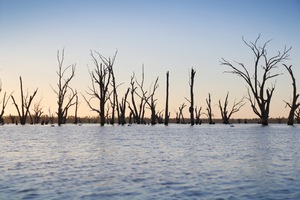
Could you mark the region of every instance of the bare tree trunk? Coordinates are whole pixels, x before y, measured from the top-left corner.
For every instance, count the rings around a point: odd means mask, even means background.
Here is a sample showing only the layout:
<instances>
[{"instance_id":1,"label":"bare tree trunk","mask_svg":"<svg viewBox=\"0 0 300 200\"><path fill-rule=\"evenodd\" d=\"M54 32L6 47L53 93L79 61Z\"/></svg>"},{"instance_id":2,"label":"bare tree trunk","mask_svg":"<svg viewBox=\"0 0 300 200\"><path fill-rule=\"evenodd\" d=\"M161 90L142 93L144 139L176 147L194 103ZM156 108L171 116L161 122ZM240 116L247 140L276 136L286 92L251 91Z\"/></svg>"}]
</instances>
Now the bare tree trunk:
<instances>
[{"instance_id":1,"label":"bare tree trunk","mask_svg":"<svg viewBox=\"0 0 300 200\"><path fill-rule=\"evenodd\" d=\"M148 105L151 111L151 124L154 125L156 124L156 103L157 99L154 99L154 95L157 88L159 87L158 82L158 76L154 84L152 92L151 91L150 89L151 94L150 92L149 96L145 96L146 93L143 93L144 96L143 97ZM150 103L149 101L150 98Z\"/></svg>"},{"instance_id":2,"label":"bare tree trunk","mask_svg":"<svg viewBox=\"0 0 300 200\"><path fill-rule=\"evenodd\" d=\"M30 119L30 124L34 124L33 118L29 110L28 114Z\"/></svg>"},{"instance_id":3,"label":"bare tree trunk","mask_svg":"<svg viewBox=\"0 0 300 200\"><path fill-rule=\"evenodd\" d=\"M179 113L178 117L179 123L184 124L185 124L185 120L183 114L183 110L186 106L184 102L179 108Z\"/></svg>"},{"instance_id":4,"label":"bare tree trunk","mask_svg":"<svg viewBox=\"0 0 300 200\"><path fill-rule=\"evenodd\" d=\"M164 124L167 126L169 123L169 112L168 108L169 104L169 71L167 71L166 76L166 98L165 113L165 120Z\"/></svg>"},{"instance_id":5,"label":"bare tree trunk","mask_svg":"<svg viewBox=\"0 0 300 200\"><path fill-rule=\"evenodd\" d=\"M175 110L176 115L175 120L178 125L180 122L179 112L176 112Z\"/></svg>"},{"instance_id":6,"label":"bare tree trunk","mask_svg":"<svg viewBox=\"0 0 300 200\"><path fill-rule=\"evenodd\" d=\"M206 99L207 107L207 115L209 120L209 124L215 124L212 119L213 115L212 113L211 102L211 95L212 94L208 93L208 99Z\"/></svg>"},{"instance_id":7,"label":"bare tree trunk","mask_svg":"<svg viewBox=\"0 0 300 200\"><path fill-rule=\"evenodd\" d=\"M135 92L136 88L134 78L134 73L133 76L131 78L131 101L133 108L129 105L129 107L134 118L135 123L140 124L141 119L140 121L140 119L139 112L138 112L135 100Z\"/></svg>"},{"instance_id":8,"label":"bare tree trunk","mask_svg":"<svg viewBox=\"0 0 300 200\"><path fill-rule=\"evenodd\" d=\"M295 118L298 124L300 124L300 106L295 112Z\"/></svg>"},{"instance_id":9,"label":"bare tree trunk","mask_svg":"<svg viewBox=\"0 0 300 200\"><path fill-rule=\"evenodd\" d=\"M122 98L122 100L119 106L120 114L120 121L121 125L125 125L126 123L126 115L125 117L126 111L126 107L127 97L130 90L130 88L128 88L125 94L124 98Z\"/></svg>"},{"instance_id":10,"label":"bare tree trunk","mask_svg":"<svg viewBox=\"0 0 300 200\"><path fill-rule=\"evenodd\" d=\"M202 123L201 121L201 117L200 119L201 116L201 112L202 108L201 106L198 111L197 107L197 105L195 109L196 122L195 122L197 125Z\"/></svg>"},{"instance_id":11,"label":"bare tree trunk","mask_svg":"<svg viewBox=\"0 0 300 200\"><path fill-rule=\"evenodd\" d=\"M194 95L193 91L194 83L194 79L196 71L192 68L191 70L190 85L190 105L189 109L190 115L190 121L192 127L194 124Z\"/></svg>"},{"instance_id":12,"label":"bare tree trunk","mask_svg":"<svg viewBox=\"0 0 300 200\"><path fill-rule=\"evenodd\" d=\"M12 92L6 99L6 93L5 91L2 101L2 108L0 114L0 123L3 124L4 124L4 120L3 117L5 110L5 109L10 98L12 94ZM2 84L0 79L0 93L2 90Z\"/></svg>"},{"instance_id":13,"label":"bare tree trunk","mask_svg":"<svg viewBox=\"0 0 300 200\"><path fill-rule=\"evenodd\" d=\"M117 112L117 115L118 123L120 123L120 115L118 97L117 89L118 85L116 85L116 82L114 72L113 65L109 65L109 69L112 79L113 95L112 111L111 124L114 124L115 120L115 108ZM103 59L102 60L107 63L110 63L109 60L103 57L102 57ZM113 59L114 60L116 56L117 52L116 50L116 52Z\"/></svg>"},{"instance_id":14,"label":"bare tree trunk","mask_svg":"<svg viewBox=\"0 0 300 200\"><path fill-rule=\"evenodd\" d=\"M283 64L285 68L286 68L290 75L292 79L293 91L293 95L291 103L286 102L287 106L289 106L290 110L287 123L288 125L292 125L294 124L294 120L295 112L300 105L300 103L297 103L299 96L299 94L297 94L296 81L296 80L293 73L292 69L292 65L291 65L288 67L287 65Z\"/></svg>"},{"instance_id":15,"label":"bare tree trunk","mask_svg":"<svg viewBox=\"0 0 300 200\"><path fill-rule=\"evenodd\" d=\"M79 105L77 92L76 91L75 102L75 111L74 120L74 124L77 124L78 122L78 105Z\"/></svg>"}]
</instances>

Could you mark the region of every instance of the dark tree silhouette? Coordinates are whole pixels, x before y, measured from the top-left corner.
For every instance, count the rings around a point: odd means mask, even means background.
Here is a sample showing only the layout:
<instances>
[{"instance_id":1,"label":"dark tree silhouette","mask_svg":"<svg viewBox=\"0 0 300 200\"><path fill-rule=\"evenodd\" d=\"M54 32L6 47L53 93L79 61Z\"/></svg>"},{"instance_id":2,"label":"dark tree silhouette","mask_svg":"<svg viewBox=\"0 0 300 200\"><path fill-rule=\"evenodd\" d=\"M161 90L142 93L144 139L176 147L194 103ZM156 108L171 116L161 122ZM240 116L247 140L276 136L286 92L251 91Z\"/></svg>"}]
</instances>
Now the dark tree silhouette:
<instances>
[{"instance_id":1,"label":"dark tree silhouette","mask_svg":"<svg viewBox=\"0 0 300 200\"><path fill-rule=\"evenodd\" d=\"M292 79L293 93L293 95L291 103L287 102L286 101L286 105L290 108L290 110L287 123L289 125L293 125L294 123L295 112L300 105L300 103L297 103L299 96L299 94L297 94L296 81L296 80L293 73L292 69L292 65L291 65L288 67L287 65L283 64L285 68L286 68L290 75Z\"/></svg>"},{"instance_id":2,"label":"dark tree silhouette","mask_svg":"<svg viewBox=\"0 0 300 200\"><path fill-rule=\"evenodd\" d=\"M113 124L114 124L115 116L115 109L117 113L118 124L120 124L120 114L118 97L117 88L119 85L116 84L116 81L114 72L113 65L110 65L110 58L108 59L102 56L100 57L105 64L106 62L106 66L110 66L108 68L111 75L111 83L113 92L112 97L113 99L111 104L112 108L112 114L110 123ZM111 59L114 61L116 57L117 53L117 51L116 50L114 57Z\"/></svg>"},{"instance_id":3,"label":"dark tree silhouette","mask_svg":"<svg viewBox=\"0 0 300 200\"><path fill-rule=\"evenodd\" d=\"M275 88L275 84L272 84L271 87L266 88L267 81L278 76L278 73L272 74L272 71L277 68L277 64L286 60L289 56L288 52L291 50L291 47L287 49L286 46L281 54L280 52L276 55L269 58L266 49L267 45L270 41L265 42L261 48L258 44L258 40L260 39L260 34L256 39L254 43L253 42L247 43L243 37L243 42L251 49L254 54L254 73L252 77L249 72L247 68L243 63L239 63L233 64L229 62L223 58L220 62L222 66L223 65L230 67L233 70L229 71L224 71L228 73L236 74L241 77L245 81L248 86L248 99L251 105L253 111L260 119L260 123L263 125L268 125L269 113L270 109L270 105L273 93ZM262 71L262 78L263 79L259 80L259 68L260 64Z\"/></svg>"},{"instance_id":4,"label":"dark tree silhouette","mask_svg":"<svg viewBox=\"0 0 300 200\"><path fill-rule=\"evenodd\" d=\"M34 103L34 109L33 107L34 116L33 123L37 124L40 123L40 120L43 113L41 105L41 100L43 99L40 99L40 101L36 103Z\"/></svg>"},{"instance_id":5,"label":"dark tree silhouette","mask_svg":"<svg viewBox=\"0 0 300 200\"><path fill-rule=\"evenodd\" d=\"M156 118L158 123L160 124L164 123L163 116L163 109L162 111L158 111L156 114Z\"/></svg>"},{"instance_id":6,"label":"dark tree silhouette","mask_svg":"<svg viewBox=\"0 0 300 200\"><path fill-rule=\"evenodd\" d=\"M183 114L183 110L186 106L186 104L184 103L178 108L179 110L179 112L176 112L176 119L177 123L185 124L185 120Z\"/></svg>"},{"instance_id":7,"label":"dark tree silhouette","mask_svg":"<svg viewBox=\"0 0 300 200\"><path fill-rule=\"evenodd\" d=\"M245 104L246 103L243 103L244 98L243 97L240 101L236 102L236 99L234 102L232 107L230 111L227 110L228 103L228 99L229 93L228 91L223 105L222 107L221 100L219 100L219 106L221 113L223 124L229 124L229 121L232 115L233 114L239 111Z\"/></svg>"},{"instance_id":8,"label":"dark tree silhouette","mask_svg":"<svg viewBox=\"0 0 300 200\"><path fill-rule=\"evenodd\" d=\"M58 67L58 71L56 72L58 76L58 81L57 85L58 89L57 90L52 87L52 89L57 96L58 100L57 101L58 107L57 114L56 112L57 116L58 125L60 126L66 122L68 111L69 108L75 104L74 99L77 94L76 90L74 91L69 85L72 79L74 78L75 74L75 69L76 65L74 64L70 65L67 67L63 69L64 55L64 48L62 51L61 57L58 49L57 53ZM66 79L66 74L69 69L71 69L71 71L68 77ZM68 96L68 99L65 98Z\"/></svg>"},{"instance_id":9,"label":"dark tree silhouette","mask_svg":"<svg viewBox=\"0 0 300 200\"><path fill-rule=\"evenodd\" d=\"M206 99L207 106L206 111L207 109L207 115L209 122L209 124L215 124L212 119L213 117L213 115L211 105L211 95L212 94L208 93L208 99Z\"/></svg>"},{"instance_id":10,"label":"dark tree silhouette","mask_svg":"<svg viewBox=\"0 0 300 200\"><path fill-rule=\"evenodd\" d=\"M295 112L295 118L298 124L300 124L300 106Z\"/></svg>"},{"instance_id":11,"label":"dark tree silhouette","mask_svg":"<svg viewBox=\"0 0 300 200\"><path fill-rule=\"evenodd\" d=\"M109 113L110 115L110 107L112 107L108 104L107 103L106 115L105 113L106 124L109 124L110 122L110 118L108 117L110 117Z\"/></svg>"},{"instance_id":12,"label":"dark tree silhouette","mask_svg":"<svg viewBox=\"0 0 300 200\"><path fill-rule=\"evenodd\" d=\"M12 94L12 92L10 95L6 96L6 92L5 91L2 99L2 101L0 101L0 105L2 102L2 108L0 112L0 124L4 124L3 116L5 112L5 109L10 98ZM2 83L0 79L0 94L2 90Z\"/></svg>"},{"instance_id":13,"label":"dark tree silhouette","mask_svg":"<svg viewBox=\"0 0 300 200\"><path fill-rule=\"evenodd\" d=\"M111 94L108 89L109 89L109 86L111 79L112 74L111 73L114 63L116 55L111 59L106 59L96 51L95 52L98 56L101 59L99 60L103 63L99 63L97 59L94 55L92 51L91 52L91 56L93 60L95 65L95 69L91 73L89 70L89 73L91 77L92 87L89 88L90 91L86 93L90 96L90 99L87 99L84 95L83 97L92 111L94 111L98 113L100 117L100 125L104 127L105 121L105 105L106 103L109 99ZM91 100L95 98L99 101L99 108L92 107ZM95 82L97 84L98 90L96 87Z\"/></svg>"},{"instance_id":14,"label":"dark tree silhouette","mask_svg":"<svg viewBox=\"0 0 300 200\"><path fill-rule=\"evenodd\" d=\"M196 105L195 110L195 115L196 121L195 122L197 125L202 123L201 116L201 112L202 108L201 106L198 110Z\"/></svg>"},{"instance_id":15,"label":"dark tree silhouette","mask_svg":"<svg viewBox=\"0 0 300 200\"><path fill-rule=\"evenodd\" d=\"M151 111L151 124L154 125L156 124L156 103L157 99L154 98L154 95L156 90L159 86L158 81L158 76L154 84L152 91L151 90L150 88L150 92L149 96L145 96L143 97L146 101L147 105L148 103L149 108ZM146 93L142 93L145 95L146 95ZM150 99L150 103L149 101Z\"/></svg>"},{"instance_id":16,"label":"dark tree silhouette","mask_svg":"<svg viewBox=\"0 0 300 200\"><path fill-rule=\"evenodd\" d=\"M128 88L126 92L124 97L122 99L121 104L120 102L119 107L120 115L119 113L120 119L120 121L121 125L125 125L126 123L126 107L127 97L130 90L130 88Z\"/></svg>"},{"instance_id":17,"label":"dark tree silhouette","mask_svg":"<svg viewBox=\"0 0 300 200\"><path fill-rule=\"evenodd\" d=\"M190 87L190 100L186 98L186 99L190 104L189 110L190 116L190 120L191 126L193 126L195 122L194 117L194 96L193 89L194 83L194 79L196 71L192 68L191 71L190 79L189 83Z\"/></svg>"},{"instance_id":18,"label":"dark tree silhouette","mask_svg":"<svg viewBox=\"0 0 300 200\"><path fill-rule=\"evenodd\" d=\"M165 119L164 124L167 126L169 122L169 116L170 116L168 107L169 105L169 71L167 71L166 76L166 98L165 113Z\"/></svg>"},{"instance_id":19,"label":"dark tree silhouette","mask_svg":"<svg viewBox=\"0 0 300 200\"><path fill-rule=\"evenodd\" d=\"M144 66L142 66L142 79L140 84L135 77L135 76L134 72L133 75L131 77L131 83L130 81L131 87L131 104L128 103L128 106L133 116L135 123L139 124L141 123L145 123L144 118L145 111L145 107L147 103L147 99L145 98L147 93L148 92L144 90ZM138 96L140 100L138 107L137 107L135 99L135 96ZM136 91L137 89L137 87L135 86L135 82L138 85L139 89L141 94L140 94Z\"/></svg>"},{"instance_id":20,"label":"dark tree silhouette","mask_svg":"<svg viewBox=\"0 0 300 200\"><path fill-rule=\"evenodd\" d=\"M25 125L26 124L26 120L29 113L30 106L38 90L38 88L34 91L32 95L28 96L28 91L26 95L27 96L24 96L22 80L21 75L20 77L20 83L21 101L21 105L19 109L19 107L15 100L14 96L12 95L11 95L13 102L17 110L19 118L21 125Z\"/></svg>"},{"instance_id":21,"label":"dark tree silhouette","mask_svg":"<svg viewBox=\"0 0 300 200\"><path fill-rule=\"evenodd\" d=\"M74 124L77 124L79 122L78 115L78 108L79 104L77 91L74 93L76 93L75 100L75 105L74 103L75 107L75 111L74 120Z\"/></svg>"}]
</instances>

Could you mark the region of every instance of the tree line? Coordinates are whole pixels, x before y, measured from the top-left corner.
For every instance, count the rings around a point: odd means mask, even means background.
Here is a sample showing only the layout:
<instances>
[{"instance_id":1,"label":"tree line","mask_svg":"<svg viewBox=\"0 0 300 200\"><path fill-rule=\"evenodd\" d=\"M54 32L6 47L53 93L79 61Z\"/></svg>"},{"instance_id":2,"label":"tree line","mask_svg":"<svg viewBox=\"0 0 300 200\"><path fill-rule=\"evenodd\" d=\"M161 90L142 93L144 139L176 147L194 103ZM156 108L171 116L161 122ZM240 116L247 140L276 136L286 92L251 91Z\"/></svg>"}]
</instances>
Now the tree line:
<instances>
[{"instance_id":1,"label":"tree line","mask_svg":"<svg viewBox=\"0 0 300 200\"><path fill-rule=\"evenodd\" d=\"M156 107L158 100L154 94L159 86L159 77L157 77L149 90L146 90L144 84L145 75L143 66L140 81L136 76L134 72L130 78L130 84L124 94L120 95L117 88L122 84L117 83L114 71L114 65L117 55L117 50L113 56L108 58L103 56L99 52L90 50L90 55L94 64L93 69L88 69L90 77L91 83L86 92L81 94L88 107L99 116L100 125L103 126L107 123L123 125L127 123L133 123L142 124L146 123L146 119L145 115L146 109L150 109L150 123L153 125L157 123L163 123L168 126L170 120L169 101L169 71L166 72L166 90L165 109L159 112ZM253 67L244 65L242 62L231 62L223 58L219 61L221 65L229 68L229 71L224 72L238 75L246 83L247 89L247 95L238 100L234 100L231 108L228 107L229 103L229 91L223 102L219 99L218 104L223 124L229 124L232 115L240 110L246 104L245 99L249 102L253 112L259 117L261 125L268 125L271 101L276 85L273 83L269 84L270 81L281 74L273 72L281 63L289 74L292 82L292 97L291 101L284 101L290 110L287 120L287 125L293 125L295 120L300 124L300 112L299 93L297 93L296 80L292 69L292 65L288 66L284 63L289 57L290 48L284 47L283 51L273 55L268 55L267 50L267 45L271 40L267 41L261 47L258 43L260 39L260 34L254 42L247 42L242 38L243 42L251 51L254 55L254 63ZM76 89L72 88L70 84L75 76L76 66L75 64L64 67L64 50L57 52L58 69L56 72L58 79L56 87L50 85L57 99L57 109L56 113L58 126L65 124L69 115L69 109L75 106L74 123L80 122L77 112L79 95ZM13 93L9 94L4 92L1 102L2 106L0 113L0 122L4 123L3 117L6 106L11 98L18 114L19 123L24 125L29 117L31 123L40 123L41 117L43 113L40 101L32 106L33 101L38 91L37 87L32 94L23 91L23 84L21 75L20 78L20 102L17 101ZM175 123L190 123L190 125L201 124L202 120L201 115L206 115L209 124L214 124L212 108L211 94L209 93L206 99L206 111L202 112L202 107L197 107L194 102L194 82L196 74L196 70L192 67L189 74L189 82L190 98L185 97L186 102L182 103L176 111ZM183 115L183 111L188 103L189 119L187 122ZM49 121L52 122L54 117L49 111ZM255 70L252 75L249 69ZM0 93L2 90L2 84L0 84ZM96 107L92 102L97 101ZM125 114L129 112L129 116Z\"/></svg>"}]
</instances>

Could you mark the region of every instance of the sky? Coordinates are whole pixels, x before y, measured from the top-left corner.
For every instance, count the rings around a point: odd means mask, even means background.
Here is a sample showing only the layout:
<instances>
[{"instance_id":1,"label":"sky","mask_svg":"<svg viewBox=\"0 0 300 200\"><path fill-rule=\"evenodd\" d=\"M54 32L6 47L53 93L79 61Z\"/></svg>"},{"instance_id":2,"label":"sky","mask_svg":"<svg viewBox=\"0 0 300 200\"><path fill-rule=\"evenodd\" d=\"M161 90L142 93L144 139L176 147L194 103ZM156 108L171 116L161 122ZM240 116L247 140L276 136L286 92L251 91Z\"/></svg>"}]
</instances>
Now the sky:
<instances>
[{"instance_id":1,"label":"sky","mask_svg":"<svg viewBox=\"0 0 300 200\"><path fill-rule=\"evenodd\" d=\"M1 100L4 92L12 93L16 99L20 99L19 76L22 76L24 90L31 94L38 87L38 92L33 103L40 101L46 115L49 109L53 114L57 109L57 98L51 87L56 88L58 77L56 73L58 69L57 51L65 50L64 67L76 64L75 77L69 85L79 92L79 116L96 116L89 108L81 95L89 96L85 93L91 85L88 69L94 69L94 65L90 55L90 50L96 51L106 57L111 57L118 51L114 67L117 84L122 84L118 89L120 99L130 85L130 78L134 72L139 82L141 78L142 68L144 64L145 76L145 89L149 90L155 79L159 76L159 87L155 95L157 99L157 110L163 110L165 105L166 71L170 72L170 107L171 117L175 117L178 107L184 103L188 104L185 98L189 98L189 74L192 67L196 70L194 91L195 95L195 106L201 107L204 113L206 108L205 100L211 92L214 117L219 119L221 115L217 105L219 100L223 101L229 91L229 105L247 94L246 83L236 75L223 72L230 69L219 64L222 57L231 62L243 62L250 72L253 68L254 53L242 42L242 37L249 42L254 41L260 35L259 45L263 45L266 41L271 40L267 47L269 57L276 55L278 51L282 52L285 46L292 47L289 59L284 63L292 66L300 93L300 1L296 0L156 0L24 0L0 0L0 77L2 84ZM289 101L292 94L291 77L280 63L273 73L283 73L278 77L270 81L268 86L277 83L271 105L270 117L287 117L289 111L285 106L284 100ZM249 102L245 101L246 105L232 118L252 118L256 117L251 108ZM16 114L16 109L10 100L5 111L5 115ZM188 117L188 106L185 110L185 117Z\"/></svg>"}]
</instances>

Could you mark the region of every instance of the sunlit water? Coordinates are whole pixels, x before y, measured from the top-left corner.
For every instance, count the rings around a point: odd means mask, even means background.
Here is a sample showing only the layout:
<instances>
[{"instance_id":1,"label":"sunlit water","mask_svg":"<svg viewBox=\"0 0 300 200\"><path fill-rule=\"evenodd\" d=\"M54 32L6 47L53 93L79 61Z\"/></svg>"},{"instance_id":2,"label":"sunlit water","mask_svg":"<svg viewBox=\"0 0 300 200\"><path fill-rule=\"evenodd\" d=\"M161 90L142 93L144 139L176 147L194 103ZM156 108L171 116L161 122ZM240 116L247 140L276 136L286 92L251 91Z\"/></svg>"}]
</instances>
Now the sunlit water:
<instances>
[{"instance_id":1,"label":"sunlit water","mask_svg":"<svg viewBox=\"0 0 300 200\"><path fill-rule=\"evenodd\" d=\"M225 125L204 125L192 127L188 125L171 125L167 127L160 125L153 126L143 125L101 127L97 125L84 125L80 126L70 125L60 127L40 126L24 126L6 125L0 127L0 199L300 199L300 126L272 125L265 127L256 124L238 125L232 127Z\"/></svg>"}]
</instances>

